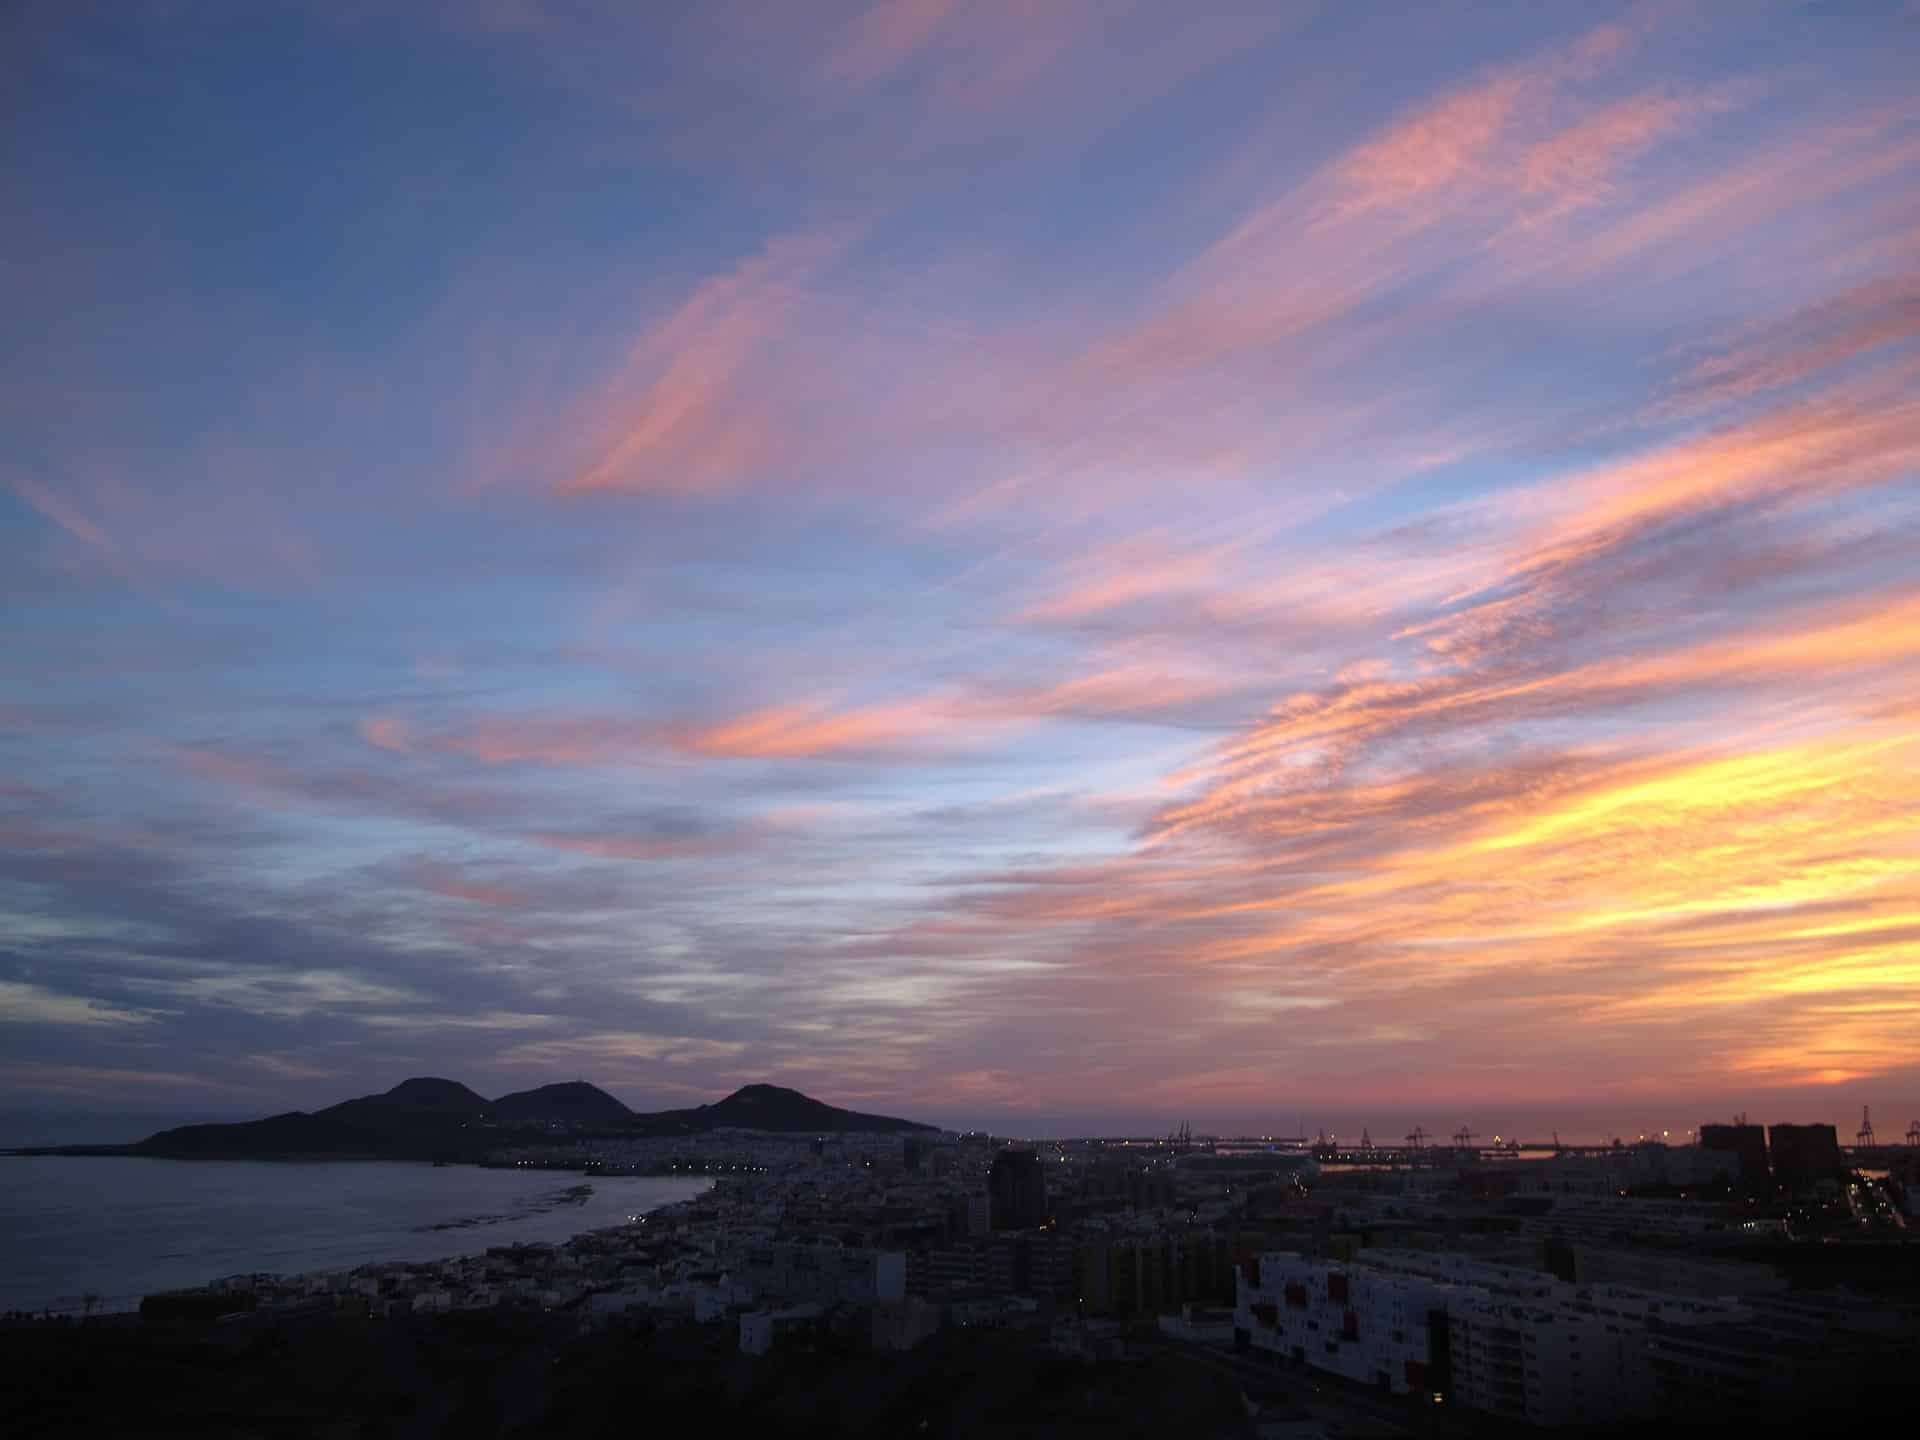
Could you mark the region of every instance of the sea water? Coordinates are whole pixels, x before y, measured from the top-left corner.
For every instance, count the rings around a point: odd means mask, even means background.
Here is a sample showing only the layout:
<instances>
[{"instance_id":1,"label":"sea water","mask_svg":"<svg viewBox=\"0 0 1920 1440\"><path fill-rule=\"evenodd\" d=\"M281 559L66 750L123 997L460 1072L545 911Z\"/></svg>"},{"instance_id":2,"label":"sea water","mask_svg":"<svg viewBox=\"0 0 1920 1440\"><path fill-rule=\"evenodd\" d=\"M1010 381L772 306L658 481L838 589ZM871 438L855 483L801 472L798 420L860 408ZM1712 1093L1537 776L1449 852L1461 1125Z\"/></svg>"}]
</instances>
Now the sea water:
<instances>
[{"instance_id":1,"label":"sea water","mask_svg":"<svg viewBox=\"0 0 1920 1440\"><path fill-rule=\"evenodd\" d=\"M567 1172L385 1162L188 1161L129 1157L0 1157L0 1310L127 1310L154 1291L205 1284L222 1276L250 1272L293 1273L342 1269L378 1261L436 1259L514 1243L557 1242L699 1194L711 1184L707 1179L585 1176Z\"/></svg>"}]
</instances>

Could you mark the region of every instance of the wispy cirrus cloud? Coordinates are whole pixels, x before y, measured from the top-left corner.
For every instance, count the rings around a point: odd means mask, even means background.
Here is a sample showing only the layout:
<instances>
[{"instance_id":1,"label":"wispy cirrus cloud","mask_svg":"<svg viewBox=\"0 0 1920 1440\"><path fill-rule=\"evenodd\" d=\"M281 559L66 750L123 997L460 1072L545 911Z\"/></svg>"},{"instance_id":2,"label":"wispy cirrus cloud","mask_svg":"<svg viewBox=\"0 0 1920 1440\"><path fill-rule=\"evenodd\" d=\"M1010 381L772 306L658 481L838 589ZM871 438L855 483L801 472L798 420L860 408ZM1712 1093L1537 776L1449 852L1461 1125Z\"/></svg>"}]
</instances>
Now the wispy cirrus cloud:
<instances>
[{"instance_id":1,"label":"wispy cirrus cloud","mask_svg":"<svg viewBox=\"0 0 1920 1440\"><path fill-rule=\"evenodd\" d=\"M231 1091L235 1089L205 1077L177 1071L162 1071L30 1061L0 1063L0 1076L21 1092L117 1103L134 1094L179 1092L193 1095L213 1091Z\"/></svg>"},{"instance_id":2,"label":"wispy cirrus cloud","mask_svg":"<svg viewBox=\"0 0 1920 1440\"><path fill-rule=\"evenodd\" d=\"M1704 348L1677 379L1672 405L1683 413L1704 410L1804 382L1832 368L1920 338L1920 272L1876 277L1821 299L1789 315L1728 338L1719 346Z\"/></svg>"},{"instance_id":3,"label":"wispy cirrus cloud","mask_svg":"<svg viewBox=\"0 0 1920 1440\"><path fill-rule=\"evenodd\" d=\"M455 868L424 857L409 866L409 878L423 890L446 899L493 907L513 908L525 904L530 897L509 885L474 877Z\"/></svg>"},{"instance_id":4,"label":"wispy cirrus cloud","mask_svg":"<svg viewBox=\"0 0 1920 1440\"><path fill-rule=\"evenodd\" d=\"M1182 708L1244 691L1246 680L1175 657L1121 652L1096 657L1067 678L1045 681L1012 676L982 677L973 684L890 700L850 701L827 696L798 698L699 720L601 714L492 715L429 732L390 714L362 719L360 733L377 749L451 754L489 766L570 766L657 765L677 760L744 761L858 760L909 763L977 752L1033 725L1063 717L1146 720L1178 713Z\"/></svg>"},{"instance_id":5,"label":"wispy cirrus cloud","mask_svg":"<svg viewBox=\"0 0 1920 1440\"><path fill-rule=\"evenodd\" d=\"M147 1024L155 1018L150 1012L113 1005L88 996L68 994L26 981L0 980L0 1023L67 1026L118 1026Z\"/></svg>"},{"instance_id":6,"label":"wispy cirrus cloud","mask_svg":"<svg viewBox=\"0 0 1920 1440\"><path fill-rule=\"evenodd\" d=\"M499 1060L504 1066L550 1068L586 1062L649 1075L646 1067L656 1064L679 1066L705 1061L738 1059L749 1049L743 1042L639 1032L605 1032L579 1035L562 1040L526 1042L504 1051Z\"/></svg>"},{"instance_id":7,"label":"wispy cirrus cloud","mask_svg":"<svg viewBox=\"0 0 1920 1440\"><path fill-rule=\"evenodd\" d=\"M845 25L840 42L824 58L823 75L827 80L863 86L872 84L925 52L957 9L957 0L884 0L855 14Z\"/></svg>"},{"instance_id":8,"label":"wispy cirrus cloud","mask_svg":"<svg viewBox=\"0 0 1920 1440\"><path fill-rule=\"evenodd\" d=\"M545 1068L697 1102L753 1074L952 1122L1271 1121L1273 1107L1485 1110L1525 1102L1613 1125L1640 1105L1914 1095L1912 941L1920 445L1913 303L1917 118L1895 52L1854 21L1635 6L1586 15L1407 12L1392 45L1326 7L1226 6L1173 26L1156 5L897 2L799 12L521 5L382 15L428 81L330 129L352 163L289 174L210 43L138 21L99 92L27 64L26 142L59 157L10 208L32 341L0 356L18 432L0 583L21 644L1 648L0 801L0 924L30 1017L8 1029L49 1095L151 1069L311 1104L354 1076L443 1070L518 1086ZM310 254L209 194L188 136L220 134L237 193L313 220L341 283L315 287ZM309 32L311 74L362 74L364 22ZM207 264L236 233L259 236L242 264Z\"/></svg>"},{"instance_id":9,"label":"wispy cirrus cloud","mask_svg":"<svg viewBox=\"0 0 1920 1440\"><path fill-rule=\"evenodd\" d=\"M775 459L791 460L803 432L800 397L777 393L781 375L794 376L806 344L794 331L809 298L806 290L847 243L841 236L800 234L777 238L733 270L705 281L671 314L641 333L620 372L579 421L584 459L557 483L562 496L608 491L695 495L725 492L753 476L764 477ZM783 345L789 361L783 370L775 363Z\"/></svg>"}]
</instances>

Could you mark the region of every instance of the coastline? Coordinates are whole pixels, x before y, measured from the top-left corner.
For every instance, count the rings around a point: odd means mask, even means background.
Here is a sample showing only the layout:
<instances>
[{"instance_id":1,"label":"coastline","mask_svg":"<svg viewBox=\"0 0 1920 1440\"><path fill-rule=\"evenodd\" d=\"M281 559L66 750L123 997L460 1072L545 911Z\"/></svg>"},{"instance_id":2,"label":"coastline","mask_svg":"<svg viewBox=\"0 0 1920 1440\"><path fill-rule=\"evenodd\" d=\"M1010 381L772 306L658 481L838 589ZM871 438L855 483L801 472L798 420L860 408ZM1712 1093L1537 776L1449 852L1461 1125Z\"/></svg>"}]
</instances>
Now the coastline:
<instances>
[{"instance_id":1,"label":"coastline","mask_svg":"<svg viewBox=\"0 0 1920 1440\"><path fill-rule=\"evenodd\" d=\"M147 1295L218 1287L237 1276L272 1277L274 1285L310 1289L319 1277L341 1277L372 1268L445 1266L472 1261L493 1248L560 1248L697 1198L713 1187L711 1178L687 1176L586 1176L494 1166L330 1157L225 1158L205 1164L170 1156L17 1156L19 1164L52 1163L54 1188L43 1194L12 1188L0 1264L8 1279L0 1311L10 1315L99 1316L136 1312ZM144 1162L132 1173L88 1175L115 1160ZM139 1176L152 1165L173 1173L172 1182ZM85 1158L84 1168L59 1162Z\"/></svg>"}]
</instances>

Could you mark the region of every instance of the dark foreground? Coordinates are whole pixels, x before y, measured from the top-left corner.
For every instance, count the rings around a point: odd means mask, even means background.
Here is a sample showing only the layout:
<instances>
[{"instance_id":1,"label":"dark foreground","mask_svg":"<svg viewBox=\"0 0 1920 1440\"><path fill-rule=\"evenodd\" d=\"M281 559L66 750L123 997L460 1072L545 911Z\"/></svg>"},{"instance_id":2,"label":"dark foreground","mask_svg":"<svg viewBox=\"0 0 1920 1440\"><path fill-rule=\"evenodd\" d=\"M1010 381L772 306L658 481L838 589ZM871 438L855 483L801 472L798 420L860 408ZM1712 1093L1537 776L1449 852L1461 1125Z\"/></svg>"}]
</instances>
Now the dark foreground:
<instances>
[{"instance_id":1,"label":"dark foreground","mask_svg":"<svg viewBox=\"0 0 1920 1440\"><path fill-rule=\"evenodd\" d=\"M767 1435L988 1436L1032 1434L1250 1436L1236 1386L1228 1377L1171 1350L1137 1363L1090 1369L1012 1335L962 1331L939 1336L905 1355L823 1351L746 1358L717 1327L582 1333L537 1314L483 1313L405 1321L339 1321L245 1333L157 1334L134 1325L37 1326L0 1329L0 1408L11 1436L392 1437L634 1436L658 1424Z\"/></svg>"},{"instance_id":2,"label":"dark foreground","mask_svg":"<svg viewBox=\"0 0 1920 1440\"><path fill-rule=\"evenodd\" d=\"M1185 1440L1295 1436L1379 1437L1570 1434L1520 1430L1474 1416L1342 1388L1227 1353L1156 1343L1134 1346L1126 1357L1089 1365L1016 1332L948 1329L903 1355L826 1344L754 1358L740 1354L725 1327L616 1328L582 1333L574 1318L550 1312L498 1310L446 1316L359 1320L332 1315L260 1325L157 1328L132 1318L0 1325L0 1415L10 1440L58 1436L179 1437L323 1437L327 1440L635 1436L663 1426L692 1440L693 1433L862 1437L1167 1436ZM1898 1384L1871 1396L1825 1395L1780 1432L1813 1436L1847 1421L1869 1422L1869 1433L1895 1433L1920 1396ZM1713 1428L1642 1426L1633 1436L1715 1433Z\"/></svg>"}]
</instances>

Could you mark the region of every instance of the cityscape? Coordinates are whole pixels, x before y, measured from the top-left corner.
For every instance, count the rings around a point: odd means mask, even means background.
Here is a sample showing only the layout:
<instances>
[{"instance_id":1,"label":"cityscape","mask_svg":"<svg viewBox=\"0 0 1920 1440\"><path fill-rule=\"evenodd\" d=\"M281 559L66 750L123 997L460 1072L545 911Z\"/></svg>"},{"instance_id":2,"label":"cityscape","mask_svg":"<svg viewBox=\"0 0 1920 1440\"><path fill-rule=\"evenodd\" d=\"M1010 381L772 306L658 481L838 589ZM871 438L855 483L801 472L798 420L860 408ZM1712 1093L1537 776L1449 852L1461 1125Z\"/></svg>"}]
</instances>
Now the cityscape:
<instances>
[{"instance_id":1,"label":"cityscape","mask_svg":"<svg viewBox=\"0 0 1920 1440\"><path fill-rule=\"evenodd\" d=\"M1920 1402L1920 0L108 0L5 0L0 13L0 1426L7 1436L507 1440L677 1431L917 1440L1070 1435L1241 1439L1909 1433Z\"/></svg>"},{"instance_id":2,"label":"cityscape","mask_svg":"<svg viewBox=\"0 0 1920 1440\"><path fill-rule=\"evenodd\" d=\"M1920 1331L1920 1125L1882 1144L1866 1114L1850 1145L1831 1126L1708 1121L1687 1144L1642 1138L1599 1145L1478 1144L1465 1125L1448 1141L1341 1144L1336 1137L1172 1135L1023 1141L886 1120L887 1129L803 1130L818 1102L775 1087L749 1086L713 1109L721 1121L754 1111L787 1129L725 1124L668 1135L644 1116L616 1129L577 1119L460 1121L486 1132L471 1164L567 1174L581 1191L620 1175L702 1176L700 1193L565 1241L308 1273L242 1273L140 1297L81 1296L60 1310L8 1316L6 1339L43 1343L77 1324L187 1356L295 1337L320 1349L377 1321L411 1347L443 1325L471 1346L505 1335L567 1355L609 1342L671 1354L689 1403L720 1403L762 1423L815 1423L868 1406L854 1433L899 1433L965 1406L957 1392L928 1392L953 1366L992 1368L1021 1421L1110 1430L1143 1402L1059 1404L1094 1376L1120 1394L1150 1375L1163 1419L1222 1436L1479 1434L1494 1424L1592 1433L1653 1423L1762 1430L1850 1413L1894 1415L1920 1397L1911 1365ZM559 1421L581 1397L526 1384L486 1403ZM288 1423L353 1417L336 1393L306 1394L275 1413ZM370 1101L427 1095L420 1079ZM613 1402L603 1375L586 1384L595 1404ZM980 1418L955 1430L1000 1433Z\"/></svg>"}]
</instances>

